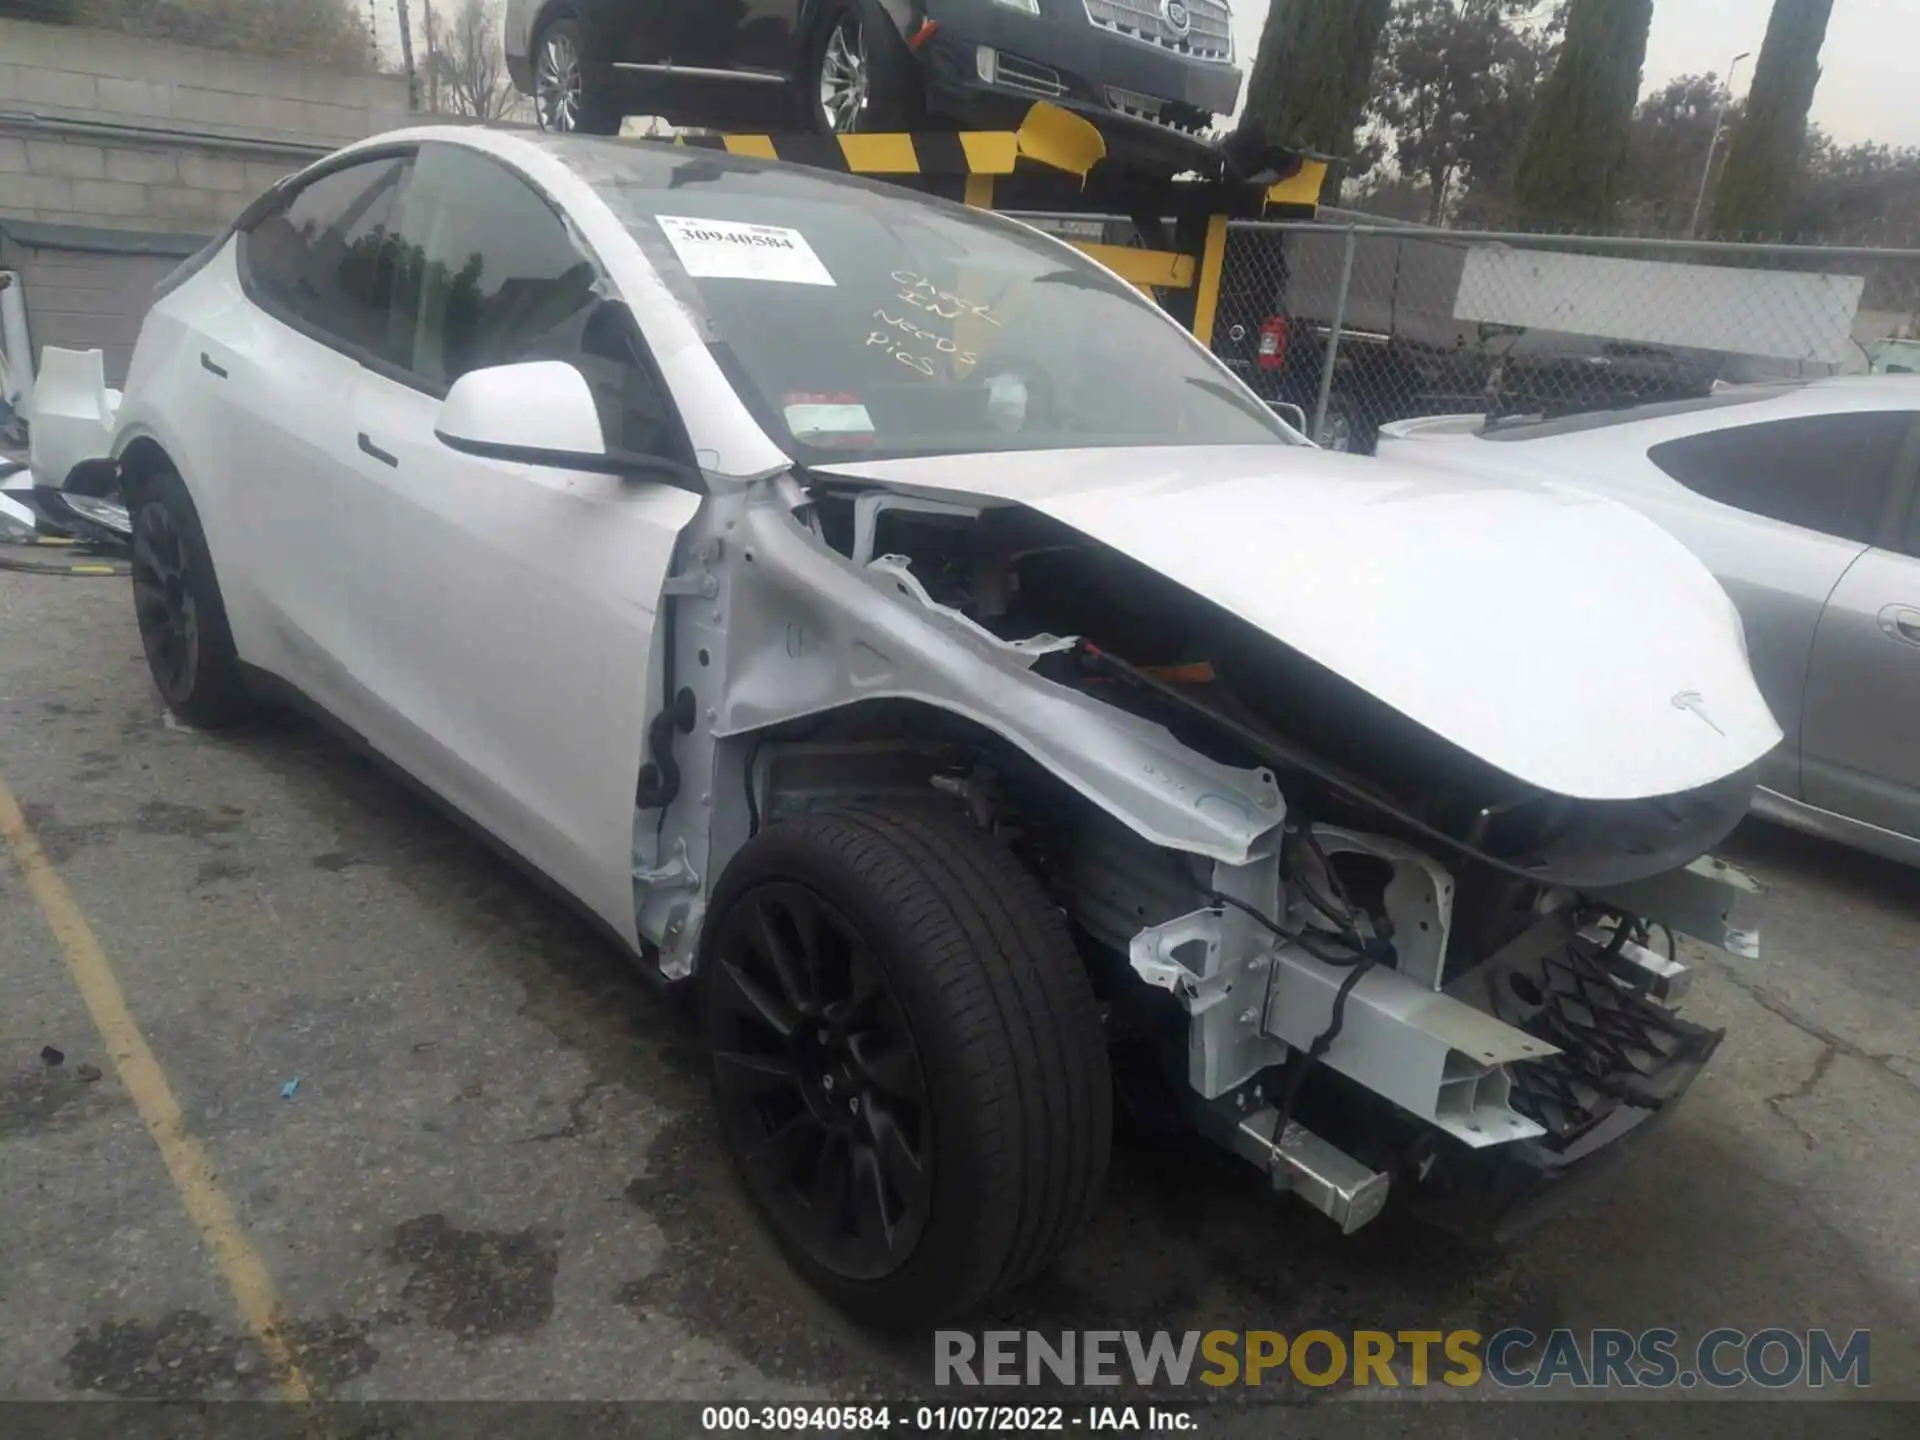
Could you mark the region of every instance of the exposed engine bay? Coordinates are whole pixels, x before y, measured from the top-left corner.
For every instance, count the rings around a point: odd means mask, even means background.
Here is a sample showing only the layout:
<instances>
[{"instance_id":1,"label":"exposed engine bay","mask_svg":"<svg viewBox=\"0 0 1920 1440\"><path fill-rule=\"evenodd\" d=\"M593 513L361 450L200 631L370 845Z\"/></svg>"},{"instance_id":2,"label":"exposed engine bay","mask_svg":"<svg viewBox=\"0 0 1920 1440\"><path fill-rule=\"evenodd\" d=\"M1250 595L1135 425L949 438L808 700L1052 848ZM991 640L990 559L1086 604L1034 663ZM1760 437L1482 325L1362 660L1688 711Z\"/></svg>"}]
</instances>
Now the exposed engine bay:
<instances>
[{"instance_id":1,"label":"exposed engine bay","mask_svg":"<svg viewBox=\"0 0 1920 1440\"><path fill-rule=\"evenodd\" d=\"M1078 646L1043 652L1033 672L1163 725L1184 744L1228 766L1273 766L1293 804L1329 821L1377 824L1385 817L1525 882L1578 886L1615 885L1675 868L1720 842L1747 810L1758 766L1687 794L1620 802L1574 800L1520 783L1373 699L1339 676L1138 562L1021 506L999 506L968 514L878 496L867 501L871 522L856 535L857 497L828 490L815 501L823 538L851 559L909 573L930 599L1009 642L1061 635L1078 637Z\"/></svg>"},{"instance_id":2,"label":"exposed engine bay","mask_svg":"<svg viewBox=\"0 0 1920 1440\"><path fill-rule=\"evenodd\" d=\"M692 968L702 883L751 832L782 817L883 792L962 807L1015 852L1071 921L1102 1004L1121 1094L1145 1115L1208 1133L1351 1231L1378 1215L1390 1189L1406 1189L1476 1229L1502 1223L1561 1173L1658 1114L1689 1086L1721 1038L1673 1012L1686 983L1674 935L1742 951L1754 945L1745 879L1704 855L1746 814L1756 777L1752 763L1685 794L1594 800L1555 794L1506 774L1183 584L1033 508L819 478L805 490L789 479L713 509L708 534L687 537L664 694L636 827L636 904L668 977Z\"/></svg>"}]
</instances>

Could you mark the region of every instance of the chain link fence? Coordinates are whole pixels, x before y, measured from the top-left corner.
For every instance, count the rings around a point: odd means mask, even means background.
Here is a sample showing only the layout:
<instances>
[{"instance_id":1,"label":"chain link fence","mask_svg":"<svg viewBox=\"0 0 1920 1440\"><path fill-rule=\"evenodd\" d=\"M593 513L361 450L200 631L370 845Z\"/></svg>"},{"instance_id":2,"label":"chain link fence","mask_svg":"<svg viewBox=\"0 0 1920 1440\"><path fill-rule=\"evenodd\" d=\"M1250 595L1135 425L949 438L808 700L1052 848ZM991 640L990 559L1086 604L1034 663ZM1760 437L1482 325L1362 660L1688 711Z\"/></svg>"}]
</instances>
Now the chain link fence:
<instances>
[{"instance_id":1,"label":"chain link fence","mask_svg":"<svg viewBox=\"0 0 1920 1440\"><path fill-rule=\"evenodd\" d=\"M1494 419L1544 417L1705 395L1718 386L1880 371L1920 371L1920 250L1774 246L1457 231L1325 217L1310 223L1237 222L1229 227L1213 349L1269 402L1299 407L1310 434L1334 448L1371 452L1380 425L1415 416L1469 412Z\"/></svg>"}]
</instances>

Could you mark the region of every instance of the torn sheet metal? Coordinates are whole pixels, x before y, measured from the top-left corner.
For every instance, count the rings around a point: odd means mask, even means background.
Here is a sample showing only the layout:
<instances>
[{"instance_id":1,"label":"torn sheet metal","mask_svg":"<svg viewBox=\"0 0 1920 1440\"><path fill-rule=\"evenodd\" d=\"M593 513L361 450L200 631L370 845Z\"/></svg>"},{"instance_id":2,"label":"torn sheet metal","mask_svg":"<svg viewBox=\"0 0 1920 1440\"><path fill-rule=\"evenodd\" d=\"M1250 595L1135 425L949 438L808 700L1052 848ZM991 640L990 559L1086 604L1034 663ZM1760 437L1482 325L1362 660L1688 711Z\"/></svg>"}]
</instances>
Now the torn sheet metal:
<instances>
[{"instance_id":1,"label":"torn sheet metal","mask_svg":"<svg viewBox=\"0 0 1920 1440\"><path fill-rule=\"evenodd\" d=\"M1700 857L1684 868L1624 885L1589 892L1591 898L1742 958L1756 958L1759 952L1761 886L1752 877L1712 855Z\"/></svg>"},{"instance_id":2,"label":"torn sheet metal","mask_svg":"<svg viewBox=\"0 0 1920 1440\"><path fill-rule=\"evenodd\" d=\"M1058 637L1045 633L1012 641L1004 640L960 611L935 601L911 570L911 563L906 557L889 555L874 560L868 567L874 573L889 577L902 593L909 595L927 608L938 620L976 642L1027 667L1044 655L1073 649L1079 642L1078 637Z\"/></svg>"},{"instance_id":3,"label":"torn sheet metal","mask_svg":"<svg viewBox=\"0 0 1920 1440\"><path fill-rule=\"evenodd\" d=\"M946 624L927 625L931 602L902 581L903 572L872 566L857 570L818 545L780 505L758 503L742 509L735 534L755 582L729 595L724 585L714 612L728 615L732 682L718 705L712 732L722 739L869 699L917 700L987 726L1137 834L1155 844L1237 864L1265 851L1285 811L1271 770L1241 769L1207 759L1178 741L1165 727L1114 709L1065 686L1037 681L1027 672L1036 656L1019 645L989 644Z\"/></svg>"}]
</instances>

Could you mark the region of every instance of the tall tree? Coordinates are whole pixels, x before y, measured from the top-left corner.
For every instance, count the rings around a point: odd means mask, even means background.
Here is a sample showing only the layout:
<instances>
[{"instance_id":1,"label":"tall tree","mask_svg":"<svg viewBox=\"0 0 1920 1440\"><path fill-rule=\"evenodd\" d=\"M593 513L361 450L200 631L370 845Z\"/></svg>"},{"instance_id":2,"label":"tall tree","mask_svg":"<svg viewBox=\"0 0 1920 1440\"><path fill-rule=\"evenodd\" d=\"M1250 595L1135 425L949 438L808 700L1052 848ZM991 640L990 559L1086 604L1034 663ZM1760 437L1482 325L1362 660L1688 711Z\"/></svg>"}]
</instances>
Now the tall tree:
<instances>
[{"instance_id":1,"label":"tall tree","mask_svg":"<svg viewBox=\"0 0 1920 1440\"><path fill-rule=\"evenodd\" d=\"M436 47L428 55L434 94L447 104L451 112L488 121L506 118L520 103L505 66L500 15L486 0L459 0L450 25L438 35Z\"/></svg>"},{"instance_id":2,"label":"tall tree","mask_svg":"<svg viewBox=\"0 0 1920 1440\"><path fill-rule=\"evenodd\" d=\"M1272 0L1251 71L1239 131L1274 144L1300 148L1338 157L1349 157L1366 103L1377 50L1392 0ZM1345 167L1330 166L1326 194L1336 197Z\"/></svg>"},{"instance_id":3,"label":"tall tree","mask_svg":"<svg viewBox=\"0 0 1920 1440\"><path fill-rule=\"evenodd\" d=\"M1441 221L1456 187L1469 182L1491 187L1509 168L1532 102L1550 30L1538 23L1538 0L1399 0L1388 23L1371 114L1390 147L1400 176L1423 183L1429 224Z\"/></svg>"},{"instance_id":4,"label":"tall tree","mask_svg":"<svg viewBox=\"0 0 1920 1440\"><path fill-rule=\"evenodd\" d=\"M1726 147L1714 143L1717 122L1729 127L1737 124L1742 110L1716 74L1680 76L1643 100L1635 112L1629 144L1629 159L1620 188L1620 219L1637 233L1679 235L1687 230L1711 148L1714 152L1715 173L1724 165Z\"/></svg>"},{"instance_id":5,"label":"tall tree","mask_svg":"<svg viewBox=\"0 0 1920 1440\"><path fill-rule=\"evenodd\" d=\"M1891 147L1870 141L1839 147L1815 125L1810 125L1785 227L1785 234L1794 241L1920 248L1920 147ZM1920 269L1907 263L1886 267L1904 271L1913 281L1911 288L1920 289Z\"/></svg>"},{"instance_id":6,"label":"tall tree","mask_svg":"<svg viewBox=\"0 0 1920 1440\"><path fill-rule=\"evenodd\" d=\"M1775 0L1741 126L1735 131L1717 191L1714 212L1715 229L1723 235L1770 236L1780 231L1789 215L1791 185L1797 173L1807 132L1807 118L1820 77L1819 60L1834 0Z\"/></svg>"},{"instance_id":7,"label":"tall tree","mask_svg":"<svg viewBox=\"0 0 1920 1440\"><path fill-rule=\"evenodd\" d=\"M441 106L439 90L441 67L439 60L435 18L431 0L422 0L426 62L424 67L427 85L427 108L432 113L440 113Z\"/></svg>"},{"instance_id":8,"label":"tall tree","mask_svg":"<svg viewBox=\"0 0 1920 1440\"><path fill-rule=\"evenodd\" d=\"M1521 218L1537 224L1603 227L1610 221L1618 195L1651 24L1653 0L1571 0L1566 12L1566 38L1555 67L1543 86L1525 136L1515 174L1514 199Z\"/></svg>"}]
</instances>

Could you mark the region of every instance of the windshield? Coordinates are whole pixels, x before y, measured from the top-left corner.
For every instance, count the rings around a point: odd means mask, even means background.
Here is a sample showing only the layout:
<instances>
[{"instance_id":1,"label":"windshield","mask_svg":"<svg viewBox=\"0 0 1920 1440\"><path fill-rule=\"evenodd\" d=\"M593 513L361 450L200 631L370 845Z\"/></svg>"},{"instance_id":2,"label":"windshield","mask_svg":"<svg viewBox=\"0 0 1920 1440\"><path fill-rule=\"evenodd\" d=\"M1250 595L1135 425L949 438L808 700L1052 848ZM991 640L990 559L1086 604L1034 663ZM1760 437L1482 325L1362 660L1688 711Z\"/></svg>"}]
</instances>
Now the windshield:
<instances>
[{"instance_id":1,"label":"windshield","mask_svg":"<svg viewBox=\"0 0 1920 1440\"><path fill-rule=\"evenodd\" d=\"M1138 293L1060 245L999 218L829 174L770 168L688 149L596 146L567 156L613 208L675 289L707 319L709 337L736 388L775 440L805 462L1027 449L1302 442Z\"/></svg>"}]
</instances>

